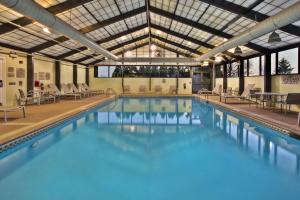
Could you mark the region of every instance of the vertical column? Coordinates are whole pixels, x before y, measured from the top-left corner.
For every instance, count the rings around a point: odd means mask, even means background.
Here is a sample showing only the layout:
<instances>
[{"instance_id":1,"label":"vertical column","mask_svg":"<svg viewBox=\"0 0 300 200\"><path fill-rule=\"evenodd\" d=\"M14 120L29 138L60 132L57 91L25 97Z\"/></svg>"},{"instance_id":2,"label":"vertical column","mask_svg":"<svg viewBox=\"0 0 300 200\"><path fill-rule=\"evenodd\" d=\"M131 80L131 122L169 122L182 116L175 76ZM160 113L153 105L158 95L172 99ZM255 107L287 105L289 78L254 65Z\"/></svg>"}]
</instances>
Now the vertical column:
<instances>
[{"instance_id":1,"label":"vertical column","mask_svg":"<svg viewBox=\"0 0 300 200\"><path fill-rule=\"evenodd\" d=\"M96 66L91 66L94 67L94 77L97 78L98 76L98 67Z\"/></svg>"},{"instance_id":2,"label":"vertical column","mask_svg":"<svg viewBox=\"0 0 300 200\"><path fill-rule=\"evenodd\" d=\"M85 76L85 82L88 86L89 84L89 67L91 66L87 66L85 70L86 71Z\"/></svg>"},{"instance_id":3,"label":"vertical column","mask_svg":"<svg viewBox=\"0 0 300 200\"><path fill-rule=\"evenodd\" d=\"M216 76L216 65L215 67L216 63L217 62L213 62L212 71L212 81L211 85L212 83L212 88L215 88Z\"/></svg>"},{"instance_id":4,"label":"vertical column","mask_svg":"<svg viewBox=\"0 0 300 200\"><path fill-rule=\"evenodd\" d=\"M77 85L77 76L78 72L77 69L77 65L73 65L73 82L76 87Z\"/></svg>"},{"instance_id":5,"label":"vertical column","mask_svg":"<svg viewBox=\"0 0 300 200\"><path fill-rule=\"evenodd\" d=\"M227 63L224 63L223 66L223 90L226 90L227 88Z\"/></svg>"},{"instance_id":6,"label":"vertical column","mask_svg":"<svg viewBox=\"0 0 300 200\"><path fill-rule=\"evenodd\" d=\"M244 79L245 81L244 76L244 66L245 68L244 64L244 60L242 58L240 61L239 76L239 94L242 94L244 90Z\"/></svg>"},{"instance_id":7,"label":"vertical column","mask_svg":"<svg viewBox=\"0 0 300 200\"><path fill-rule=\"evenodd\" d=\"M265 56L265 60L264 77L264 92L270 92L272 91L271 84L271 78L272 80L271 73L271 54L269 53L268 52Z\"/></svg>"},{"instance_id":8,"label":"vertical column","mask_svg":"<svg viewBox=\"0 0 300 200\"><path fill-rule=\"evenodd\" d=\"M33 56L31 55L27 55L27 91L33 90L34 88L34 67Z\"/></svg>"},{"instance_id":9,"label":"vertical column","mask_svg":"<svg viewBox=\"0 0 300 200\"><path fill-rule=\"evenodd\" d=\"M55 84L60 91L61 88L61 65L60 61L55 61Z\"/></svg>"}]
</instances>

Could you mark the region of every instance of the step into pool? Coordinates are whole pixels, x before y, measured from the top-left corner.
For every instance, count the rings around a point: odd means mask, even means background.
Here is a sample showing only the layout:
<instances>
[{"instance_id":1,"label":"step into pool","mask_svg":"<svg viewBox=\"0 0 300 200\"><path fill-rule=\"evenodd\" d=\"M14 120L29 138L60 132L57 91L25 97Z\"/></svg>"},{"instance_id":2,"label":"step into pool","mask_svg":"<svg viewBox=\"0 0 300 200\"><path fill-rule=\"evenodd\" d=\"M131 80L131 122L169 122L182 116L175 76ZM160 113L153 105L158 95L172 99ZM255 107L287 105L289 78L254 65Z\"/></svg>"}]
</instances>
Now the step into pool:
<instances>
[{"instance_id":1,"label":"step into pool","mask_svg":"<svg viewBox=\"0 0 300 200\"><path fill-rule=\"evenodd\" d=\"M167 98L131 98L127 97L104 103L95 108L88 111L47 130L32 139L3 151L0 155L0 200L7 200L127 200L211 200L227 199L234 200L248 199L263 200L300 200L300 141L235 114L209 104L190 97Z\"/></svg>"}]
</instances>

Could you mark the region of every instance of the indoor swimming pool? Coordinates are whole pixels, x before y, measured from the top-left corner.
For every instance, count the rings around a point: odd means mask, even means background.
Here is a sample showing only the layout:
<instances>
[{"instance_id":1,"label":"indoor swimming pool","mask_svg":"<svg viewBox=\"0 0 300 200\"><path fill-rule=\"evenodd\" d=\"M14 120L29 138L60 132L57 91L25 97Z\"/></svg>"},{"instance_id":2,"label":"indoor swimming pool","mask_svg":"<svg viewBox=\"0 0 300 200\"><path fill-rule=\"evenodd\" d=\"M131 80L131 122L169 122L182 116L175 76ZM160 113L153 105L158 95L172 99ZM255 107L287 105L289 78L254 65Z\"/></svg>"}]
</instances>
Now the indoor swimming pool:
<instances>
[{"instance_id":1,"label":"indoor swimming pool","mask_svg":"<svg viewBox=\"0 0 300 200\"><path fill-rule=\"evenodd\" d=\"M208 200L229 199L234 200L247 199L264 200L268 199L277 200L285 199L292 200L300 200L300 141L215 106L191 97L131 98L127 97L107 102L48 130L33 139L2 152L0 156L0 200L97 200L101 199L108 200L196 200L203 199Z\"/></svg>"}]
</instances>

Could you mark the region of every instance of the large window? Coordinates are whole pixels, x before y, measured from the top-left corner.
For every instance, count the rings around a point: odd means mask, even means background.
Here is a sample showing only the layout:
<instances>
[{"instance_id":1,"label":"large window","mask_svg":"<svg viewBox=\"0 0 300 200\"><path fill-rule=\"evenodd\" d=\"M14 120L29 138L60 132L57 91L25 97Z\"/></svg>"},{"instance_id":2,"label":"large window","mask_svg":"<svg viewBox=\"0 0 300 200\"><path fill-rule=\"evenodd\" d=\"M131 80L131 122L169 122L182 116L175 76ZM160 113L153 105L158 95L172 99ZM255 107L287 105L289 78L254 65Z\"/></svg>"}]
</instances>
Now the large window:
<instances>
[{"instance_id":1,"label":"large window","mask_svg":"<svg viewBox=\"0 0 300 200\"><path fill-rule=\"evenodd\" d=\"M261 71L260 75L264 75L265 65L265 56L261 56Z\"/></svg>"},{"instance_id":2,"label":"large window","mask_svg":"<svg viewBox=\"0 0 300 200\"><path fill-rule=\"evenodd\" d=\"M101 78L116 77L137 77L135 78L142 77L154 77L152 78L159 77L171 78L182 77L190 77L190 66L183 66L179 67L175 66L99 66L95 68L95 77Z\"/></svg>"},{"instance_id":3,"label":"large window","mask_svg":"<svg viewBox=\"0 0 300 200\"><path fill-rule=\"evenodd\" d=\"M101 78L116 77L122 77L122 68L119 66L100 66L102 67L97 67L97 77Z\"/></svg>"},{"instance_id":4,"label":"large window","mask_svg":"<svg viewBox=\"0 0 300 200\"><path fill-rule=\"evenodd\" d=\"M230 64L227 64L227 73L228 77L238 77L239 71L239 62L234 62Z\"/></svg>"},{"instance_id":5,"label":"large window","mask_svg":"<svg viewBox=\"0 0 300 200\"><path fill-rule=\"evenodd\" d=\"M107 66L101 66L103 67L98 67L98 76L96 77L104 78L108 77L109 69L109 67Z\"/></svg>"},{"instance_id":6,"label":"large window","mask_svg":"<svg viewBox=\"0 0 300 200\"><path fill-rule=\"evenodd\" d=\"M248 76L248 61L246 58L244 61L244 76Z\"/></svg>"},{"instance_id":7,"label":"large window","mask_svg":"<svg viewBox=\"0 0 300 200\"><path fill-rule=\"evenodd\" d=\"M272 75L276 74L276 53L272 53L271 56L271 73Z\"/></svg>"},{"instance_id":8,"label":"large window","mask_svg":"<svg viewBox=\"0 0 300 200\"><path fill-rule=\"evenodd\" d=\"M224 73L223 67L224 69L223 65L218 65L220 66L216 66L216 78L222 78Z\"/></svg>"},{"instance_id":9,"label":"large window","mask_svg":"<svg viewBox=\"0 0 300 200\"><path fill-rule=\"evenodd\" d=\"M291 74L298 73L298 48L293 48L295 49L291 49L279 52L278 55L278 67L277 65L278 74Z\"/></svg>"},{"instance_id":10,"label":"large window","mask_svg":"<svg viewBox=\"0 0 300 200\"><path fill-rule=\"evenodd\" d=\"M249 76L256 76L260 75L260 57L256 57L252 58L248 60L249 64Z\"/></svg>"}]
</instances>

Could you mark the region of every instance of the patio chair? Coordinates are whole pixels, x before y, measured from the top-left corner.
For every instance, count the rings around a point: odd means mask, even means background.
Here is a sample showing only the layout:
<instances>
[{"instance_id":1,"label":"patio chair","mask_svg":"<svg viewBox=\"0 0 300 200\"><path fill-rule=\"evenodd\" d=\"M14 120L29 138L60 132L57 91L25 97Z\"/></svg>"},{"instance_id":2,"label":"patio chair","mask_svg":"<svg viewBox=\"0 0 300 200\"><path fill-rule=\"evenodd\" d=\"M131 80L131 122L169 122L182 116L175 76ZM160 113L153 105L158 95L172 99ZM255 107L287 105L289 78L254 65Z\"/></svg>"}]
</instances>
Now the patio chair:
<instances>
[{"instance_id":1,"label":"patio chair","mask_svg":"<svg viewBox=\"0 0 300 200\"><path fill-rule=\"evenodd\" d=\"M236 99L245 100L249 99L250 94L250 90L254 88L255 84L248 84L247 87L246 87L241 95L235 95L224 93L223 92L220 96L220 102L222 102L222 98L224 99L224 103L227 103L227 101L225 100L230 99Z\"/></svg>"},{"instance_id":2,"label":"patio chair","mask_svg":"<svg viewBox=\"0 0 300 200\"><path fill-rule=\"evenodd\" d=\"M25 103L25 105L37 103L38 104L40 104L40 96L36 95L38 94L33 91L34 90L27 92L27 96L22 89L18 89L19 95L17 98L18 98L18 101L21 101Z\"/></svg>"},{"instance_id":3,"label":"patio chair","mask_svg":"<svg viewBox=\"0 0 300 200\"><path fill-rule=\"evenodd\" d=\"M81 99L82 95L78 93L75 93L69 88L68 87L66 84L62 83L61 86L61 96L64 97L74 97L75 100L79 99L77 98Z\"/></svg>"},{"instance_id":4,"label":"patio chair","mask_svg":"<svg viewBox=\"0 0 300 200\"><path fill-rule=\"evenodd\" d=\"M276 101L276 103L280 103L281 111L284 106L285 108L285 113L286 115L288 109L290 113L291 104L292 105L300 105L300 93L288 93L288 94L285 99L280 100Z\"/></svg>"},{"instance_id":5,"label":"patio chair","mask_svg":"<svg viewBox=\"0 0 300 200\"><path fill-rule=\"evenodd\" d=\"M162 93L162 87L159 85L158 85L154 87L154 92L160 94Z\"/></svg>"},{"instance_id":6,"label":"patio chair","mask_svg":"<svg viewBox=\"0 0 300 200\"><path fill-rule=\"evenodd\" d=\"M23 115L23 119L24 118L26 117L25 106L25 101L24 101L21 99L17 99L17 105L13 106L0 106L0 112L3 112L4 114L4 122L7 122L7 113L11 112L15 112L21 110Z\"/></svg>"},{"instance_id":7,"label":"patio chair","mask_svg":"<svg viewBox=\"0 0 300 200\"><path fill-rule=\"evenodd\" d=\"M139 85L139 93L146 93L146 89L147 90L145 85L141 85L140 87Z\"/></svg>"}]
</instances>

